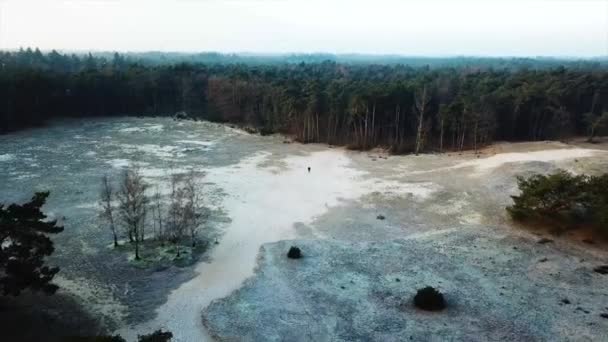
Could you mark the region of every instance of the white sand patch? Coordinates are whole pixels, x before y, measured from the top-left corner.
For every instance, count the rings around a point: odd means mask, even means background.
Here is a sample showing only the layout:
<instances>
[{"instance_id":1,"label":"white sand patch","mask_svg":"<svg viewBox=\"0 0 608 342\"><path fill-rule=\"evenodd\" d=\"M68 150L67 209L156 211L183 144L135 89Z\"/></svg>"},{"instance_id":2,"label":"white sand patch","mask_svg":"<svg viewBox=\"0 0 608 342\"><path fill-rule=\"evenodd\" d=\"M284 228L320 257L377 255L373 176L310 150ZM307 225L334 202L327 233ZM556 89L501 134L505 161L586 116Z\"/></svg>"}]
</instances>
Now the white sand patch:
<instances>
[{"instance_id":1,"label":"white sand patch","mask_svg":"<svg viewBox=\"0 0 608 342\"><path fill-rule=\"evenodd\" d=\"M29 179L37 177L39 177L39 174L34 173L25 171L12 171L8 174L15 180L20 180Z\"/></svg>"},{"instance_id":2,"label":"white sand patch","mask_svg":"<svg viewBox=\"0 0 608 342\"><path fill-rule=\"evenodd\" d=\"M452 166L437 168L429 170L412 171L407 173L414 175L430 173L470 167L475 169L470 175L473 176L480 176L496 168L509 163L538 162L558 162L580 158L591 157L600 154L607 155L607 151L591 149L578 148L566 149L555 149L525 152L522 153L518 152L500 153L486 158L473 159L464 161Z\"/></svg>"},{"instance_id":3,"label":"white sand patch","mask_svg":"<svg viewBox=\"0 0 608 342\"><path fill-rule=\"evenodd\" d=\"M106 162L106 163L110 164L112 167L121 169L124 168L129 167L127 166L131 165L131 161L127 159L113 159Z\"/></svg>"},{"instance_id":4,"label":"white sand patch","mask_svg":"<svg viewBox=\"0 0 608 342\"><path fill-rule=\"evenodd\" d=\"M387 197L396 198L410 196L410 195L414 197L414 199L421 200L427 199L431 194L437 191L439 187L435 184L430 182L410 183L406 183L397 181L391 181L375 179L367 182L363 182L363 184L368 190L368 192L377 191Z\"/></svg>"},{"instance_id":5,"label":"white sand patch","mask_svg":"<svg viewBox=\"0 0 608 342\"><path fill-rule=\"evenodd\" d=\"M119 132L124 133L142 132L145 130L141 127L129 127L127 128L123 128L118 130Z\"/></svg>"},{"instance_id":6,"label":"white sand patch","mask_svg":"<svg viewBox=\"0 0 608 342\"><path fill-rule=\"evenodd\" d=\"M187 144L198 145L202 146L209 147L215 144L215 142L209 141L188 140L178 140L177 143Z\"/></svg>"},{"instance_id":7,"label":"white sand patch","mask_svg":"<svg viewBox=\"0 0 608 342\"><path fill-rule=\"evenodd\" d=\"M462 224L481 224L483 216L480 213L470 212L460 216L459 221Z\"/></svg>"},{"instance_id":8,"label":"white sand patch","mask_svg":"<svg viewBox=\"0 0 608 342\"><path fill-rule=\"evenodd\" d=\"M74 206L75 208L80 209L96 209L100 208L99 204L96 202L90 202L88 203L81 203Z\"/></svg>"},{"instance_id":9,"label":"white sand patch","mask_svg":"<svg viewBox=\"0 0 608 342\"><path fill-rule=\"evenodd\" d=\"M533 162L537 161L542 162L554 162L578 158L590 157L598 153L606 153L605 151L579 148L574 148L572 149L559 149L536 151L521 153L518 152L497 154L490 157L466 161L451 167L453 168L474 167L478 174L483 173L507 163L528 162Z\"/></svg>"},{"instance_id":10,"label":"white sand patch","mask_svg":"<svg viewBox=\"0 0 608 342\"><path fill-rule=\"evenodd\" d=\"M92 284L90 280L83 278L68 279L58 275L54 277L53 282L59 286L60 290L67 292L79 298L80 302L85 303L84 307L94 314L101 314L106 319L110 319L116 322L121 322L127 315L128 307L115 300L110 290L106 288Z\"/></svg>"},{"instance_id":11,"label":"white sand patch","mask_svg":"<svg viewBox=\"0 0 608 342\"><path fill-rule=\"evenodd\" d=\"M12 160L16 157L12 154L0 154L0 162L3 162Z\"/></svg>"},{"instance_id":12,"label":"white sand patch","mask_svg":"<svg viewBox=\"0 0 608 342\"><path fill-rule=\"evenodd\" d=\"M164 130L164 125L160 124L145 124L144 126L140 126L128 127L117 130L119 131L117 132L124 133L155 132L160 132Z\"/></svg>"},{"instance_id":13,"label":"white sand patch","mask_svg":"<svg viewBox=\"0 0 608 342\"><path fill-rule=\"evenodd\" d=\"M121 144L120 146L127 152L135 153L139 152L154 156L163 159L179 158L185 156L182 152L182 148L176 146L168 145L163 146L151 144L134 145L130 144Z\"/></svg>"},{"instance_id":14,"label":"white sand patch","mask_svg":"<svg viewBox=\"0 0 608 342\"><path fill-rule=\"evenodd\" d=\"M208 340L201 322L200 313L212 300L226 296L241 286L244 280L253 275L258 250L262 244L296 237L294 223L312 224L313 220L331 208L340 204L342 200L355 199L375 191L402 196L411 194L416 197L425 198L436 189L432 183L403 183L363 178L367 173L350 167L351 160L343 150L329 150L313 153L307 156L290 156L281 161L285 166L278 174L274 168L259 167L269 162L270 153L260 152L236 165L208 170L206 180L217 185L228 194L223 205L232 220L228 225L219 245L213 249L210 263L202 262L197 265L196 271L199 275L179 287L170 294L167 302L157 310L157 317L152 321L133 327L125 327L119 333L128 338L151 329L165 328L173 332L176 341L203 341ZM311 166L311 172L306 171Z\"/></svg>"},{"instance_id":15,"label":"white sand patch","mask_svg":"<svg viewBox=\"0 0 608 342\"><path fill-rule=\"evenodd\" d=\"M170 176L176 174L186 174L191 170L184 168L173 168L169 169L161 168L141 168L141 174L146 178L167 178L167 182Z\"/></svg>"},{"instance_id":16,"label":"white sand patch","mask_svg":"<svg viewBox=\"0 0 608 342\"><path fill-rule=\"evenodd\" d=\"M164 130L164 125L160 124L147 124L144 129L148 131L159 132Z\"/></svg>"}]
</instances>

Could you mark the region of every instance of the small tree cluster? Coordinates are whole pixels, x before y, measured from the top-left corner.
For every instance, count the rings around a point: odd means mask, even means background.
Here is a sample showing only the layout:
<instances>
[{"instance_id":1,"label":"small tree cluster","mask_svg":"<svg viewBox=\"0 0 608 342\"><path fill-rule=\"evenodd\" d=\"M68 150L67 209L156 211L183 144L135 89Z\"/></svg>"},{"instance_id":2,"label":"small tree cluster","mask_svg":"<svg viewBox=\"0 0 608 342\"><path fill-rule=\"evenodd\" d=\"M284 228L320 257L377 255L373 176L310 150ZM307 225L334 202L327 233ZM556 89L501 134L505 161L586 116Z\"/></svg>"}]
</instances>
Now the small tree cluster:
<instances>
[{"instance_id":1,"label":"small tree cluster","mask_svg":"<svg viewBox=\"0 0 608 342\"><path fill-rule=\"evenodd\" d=\"M135 247L135 260L140 259L140 246L146 237L146 228L151 224L154 238L163 242L169 241L175 244L178 258L181 252L180 245L186 237L190 239L190 244L195 248L199 229L205 219L205 210L200 185L197 181L196 174L192 171L185 175L172 175L171 180L171 189L168 199L164 199L158 187L155 188L154 193L150 195L150 187L137 167L129 167L124 171L117 192L113 187L107 176L102 177L100 197L100 216L112 232L114 246L118 246L118 227L122 228L122 232Z\"/></svg>"},{"instance_id":2,"label":"small tree cluster","mask_svg":"<svg viewBox=\"0 0 608 342\"><path fill-rule=\"evenodd\" d=\"M516 220L538 220L571 225L575 223L591 225L604 234L608 234L608 174L598 176L574 175L562 170L560 170L552 174L546 175L537 174L527 178L518 177L518 186L521 191L521 195L511 196L515 203L507 208L508 213Z\"/></svg>"},{"instance_id":3,"label":"small tree cluster","mask_svg":"<svg viewBox=\"0 0 608 342\"><path fill-rule=\"evenodd\" d=\"M195 174L192 171L185 175L173 175L171 178L171 190L167 215L166 226L166 231L171 242L175 243L177 250L177 256L180 256L180 242L187 236L190 240L192 247L195 247L198 230L205 218L205 211L202 202L202 197L199 184L196 180Z\"/></svg>"}]
</instances>

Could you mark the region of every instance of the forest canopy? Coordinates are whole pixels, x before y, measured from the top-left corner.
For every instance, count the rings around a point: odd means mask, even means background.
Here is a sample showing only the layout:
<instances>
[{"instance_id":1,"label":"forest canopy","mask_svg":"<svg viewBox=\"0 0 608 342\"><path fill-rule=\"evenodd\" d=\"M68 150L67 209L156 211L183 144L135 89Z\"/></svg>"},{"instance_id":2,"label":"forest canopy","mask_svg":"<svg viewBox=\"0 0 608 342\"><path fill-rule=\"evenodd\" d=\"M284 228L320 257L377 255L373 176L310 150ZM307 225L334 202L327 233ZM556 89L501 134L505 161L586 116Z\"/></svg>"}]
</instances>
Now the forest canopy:
<instances>
[{"instance_id":1,"label":"forest canopy","mask_svg":"<svg viewBox=\"0 0 608 342\"><path fill-rule=\"evenodd\" d=\"M206 54L181 55L177 54L62 54L56 51L43 53L37 49L24 49L14 52L0 52L0 132L38 125L55 118L125 115L149 116L169 116L183 110L192 117L221 122L228 122L255 127L263 133L279 132L291 135L301 142L322 142L362 149L383 146L396 153L476 148L496 140L519 141L555 139L588 134L592 127L595 137L606 133L606 120L600 120L608 108L608 68L604 60L589 60L460 58L428 59L391 56L380 57L320 55L264 56Z\"/></svg>"}]
</instances>

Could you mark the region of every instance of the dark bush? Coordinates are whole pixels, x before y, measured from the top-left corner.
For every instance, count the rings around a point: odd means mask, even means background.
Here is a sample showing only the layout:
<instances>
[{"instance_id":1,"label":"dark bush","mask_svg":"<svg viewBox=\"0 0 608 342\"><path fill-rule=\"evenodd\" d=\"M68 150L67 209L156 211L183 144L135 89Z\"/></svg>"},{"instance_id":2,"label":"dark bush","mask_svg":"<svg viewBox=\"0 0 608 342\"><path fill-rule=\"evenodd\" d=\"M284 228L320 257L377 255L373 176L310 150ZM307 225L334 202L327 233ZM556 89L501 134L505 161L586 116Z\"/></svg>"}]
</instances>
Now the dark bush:
<instances>
[{"instance_id":1,"label":"dark bush","mask_svg":"<svg viewBox=\"0 0 608 342\"><path fill-rule=\"evenodd\" d=\"M92 336L72 337L68 337L64 339L62 339L62 341L67 342L126 342L126 340L119 335L113 335L115 336L107 335L103 335L99 336Z\"/></svg>"},{"instance_id":2,"label":"dark bush","mask_svg":"<svg viewBox=\"0 0 608 342\"><path fill-rule=\"evenodd\" d=\"M602 274L608 274L608 265L602 265L595 268L594 267L594 272Z\"/></svg>"},{"instance_id":3,"label":"dark bush","mask_svg":"<svg viewBox=\"0 0 608 342\"><path fill-rule=\"evenodd\" d=\"M514 204L506 209L514 220L533 220L550 223L566 228L584 225L596 228L600 233L608 234L608 174L597 176L573 175L560 169L555 173L548 175L537 174L527 178L519 177L517 178L520 195L512 196Z\"/></svg>"},{"instance_id":4,"label":"dark bush","mask_svg":"<svg viewBox=\"0 0 608 342\"><path fill-rule=\"evenodd\" d=\"M167 331L162 331L162 329L160 329L148 335L139 335L138 338L138 342L168 342L172 340L173 335L171 332Z\"/></svg>"},{"instance_id":5,"label":"dark bush","mask_svg":"<svg viewBox=\"0 0 608 342\"><path fill-rule=\"evenodd\" d=\"M440 292L431 286L426 287L418 290L414 298L414 302L415 306L421 309L431 311L438 311L444 309L446 305L444 297Z\"/></svg>"},{"instance_id":6,"label":"dark bush","mask_svg":"<svg viewBox=\"0 0 608 342\"><path fill-rule=\"evenodd\" d=\"M287 254L287 257L293 259L298 259L302 257L302 255L301 250L297 247L293 246L292 245Z\"/></svg>"}]
</instances>

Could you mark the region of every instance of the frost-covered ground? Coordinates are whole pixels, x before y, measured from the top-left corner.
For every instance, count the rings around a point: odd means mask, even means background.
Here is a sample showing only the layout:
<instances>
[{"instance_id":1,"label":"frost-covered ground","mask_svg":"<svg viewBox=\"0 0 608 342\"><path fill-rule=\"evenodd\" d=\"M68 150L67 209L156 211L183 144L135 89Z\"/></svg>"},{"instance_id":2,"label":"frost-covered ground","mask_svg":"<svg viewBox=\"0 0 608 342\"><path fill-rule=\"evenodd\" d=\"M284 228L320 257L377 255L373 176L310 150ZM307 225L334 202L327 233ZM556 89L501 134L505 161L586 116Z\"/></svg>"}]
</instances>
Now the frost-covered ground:
<instances>
[{"instance_id":1,"label":"frost-covered ground","mask_svg":"<svg viewBox=\"0 0 608 342\"><path fill-rule=\"evenodd\" d=\"M286 239L307 239L307 244L321 255L330 255L338 265L358 251L370 249L365 243L389 244L392 240L408 239L403 248L390 245L396 261L408 262L408 243L418 258L441 249L450 249L440 261L441 269L426 273L422 270L411 272L396 294L405 295L413 285L444 276L444 290L460 286L459 279L488 284L471 284L471 290L496 282L479 274L479 268L499 272L504 258L491 258L489 252L506 255L522 244L512 262L537 260L539 253L557 261L534 267L524 272L516 272L513 293L535 286L550 286L559 281L572 290L573 298L586 310L598 310L587 303L606 301L607 287L598 281L573 283L548 276L562 269L562 260L586 259L571 267L590 277L603 277L590 271L593 265L606 261L607 255L601 248L559 238L552 245L536 245L537 234L512 226L503 209L516 189L515 175L565 168L573 172L597 172L608 169L608 152L555 143L499 144L478 157L472 153L391 157L378 152L357 152L317 145L284 144L282 137L256 137L221 125L156 118L123 118L60 122L48 127L0 136L0 202L25 201L35 190L51 190L47 211L62 219L67 229L57 237L57 252L52 261L63 267L58 280L64 291L78 297L88 308L132 340L136 334L159 328L172 330L176 341L198 341L209 338L200 313L214 300L222 298L205 311L206 323L216 337L229 338L235 331L258 330L248 337L271 336L273 330L301 332L297 321L281 319L293 300L311 292L297 292L299 288L315 289L311 272L298 275L303 283L287 291L284 285L291 280L283 262L268 262L281 255L278 247L267 245L256 277L256 259L262 245ZM217 210L205 229L219 243L194 267L147 270L133 267L124 257L109 250L110 232L99 229L95 215L99 178L104 172L116 177L130 163L138 164L149 181L165 189L167 175L190 170L204 171L208 205ZM596 312L576 312L577 323L590 326L583 331L589 337L606 336L606 321ZM368 251L370 260L361 257L360 265L372 265L374 269L361 268L359 277L371 280L367 272L380 272L377 255ZM459 314L470 322L476 314L485 326L483 312L471 312L465 305L462 312L450 312L449 322L458 324ZM336 324L345 326L347 318L332 314L330 302L324 316L299 316L298 320L337 319ZM513 332L525 337L551 336L544 327L529 331L519 324ZM323 266L314 271L328 279L341 276L342 269ZM489 301L499 310L504 305L518 305L509 297L495 297ZM520 308L511 306L493 317L514 317ZM474 301L469 292L463 290L454 301ZM326 295L340 296L339 289L324 289ZM348 300L369 301L369 297L358 298L355 291ZM302 305L314 309L318 302L312 299ZM325 248L351 250L347 253L333 253ZM264 316L276 324L259 324ZM350 303L337 301L333 304L351 308ZM339 331L319 330L330 336ZM453 336L469 337L464 331ZM472 240L479 249L469 248ZM403 315L418 315L407 310ZM562 294L553 288L547 292ZM538 316L545 317L540 306ZM275 299L263 298L261 292Z\"/></svg>"}]
</instances>

